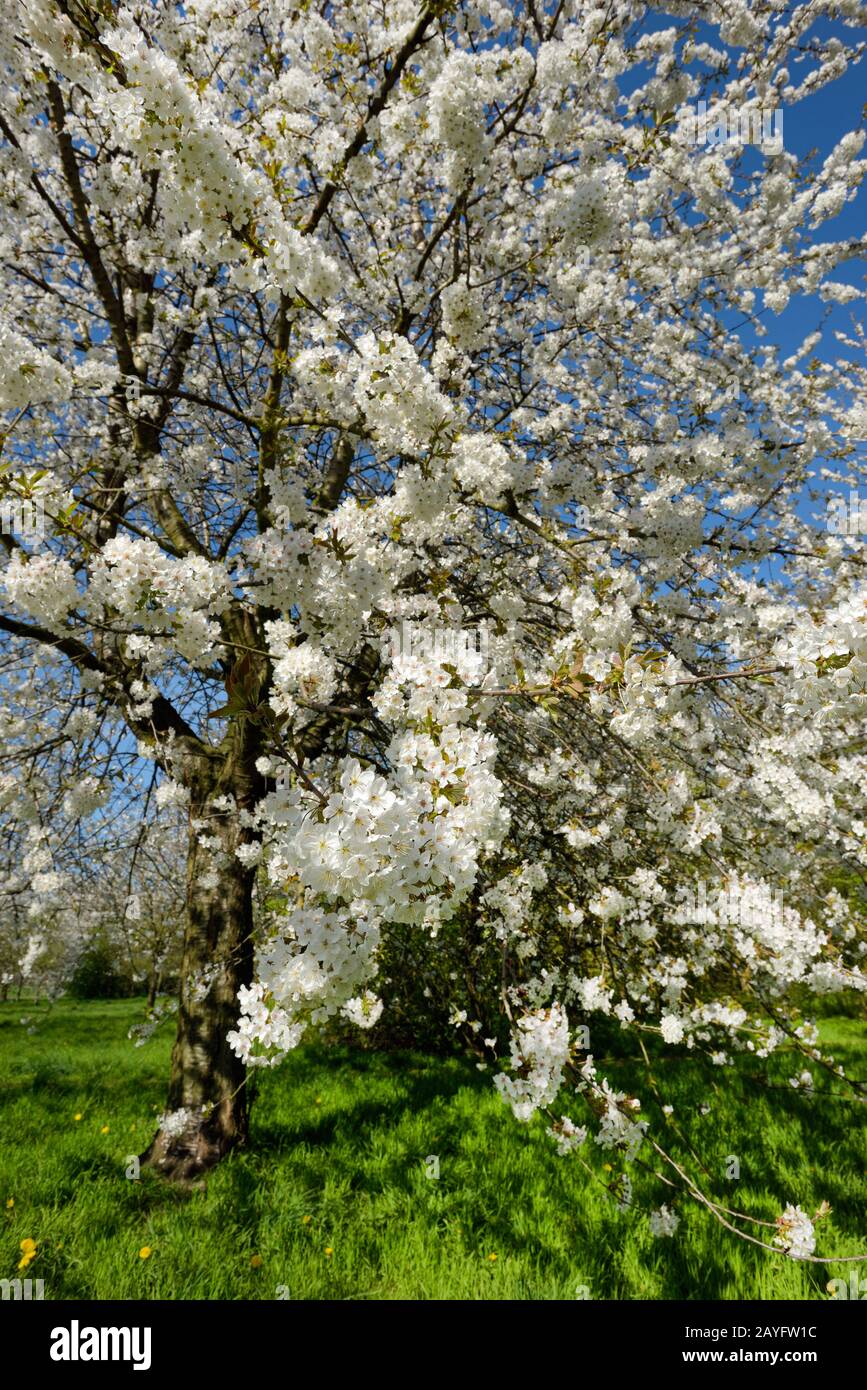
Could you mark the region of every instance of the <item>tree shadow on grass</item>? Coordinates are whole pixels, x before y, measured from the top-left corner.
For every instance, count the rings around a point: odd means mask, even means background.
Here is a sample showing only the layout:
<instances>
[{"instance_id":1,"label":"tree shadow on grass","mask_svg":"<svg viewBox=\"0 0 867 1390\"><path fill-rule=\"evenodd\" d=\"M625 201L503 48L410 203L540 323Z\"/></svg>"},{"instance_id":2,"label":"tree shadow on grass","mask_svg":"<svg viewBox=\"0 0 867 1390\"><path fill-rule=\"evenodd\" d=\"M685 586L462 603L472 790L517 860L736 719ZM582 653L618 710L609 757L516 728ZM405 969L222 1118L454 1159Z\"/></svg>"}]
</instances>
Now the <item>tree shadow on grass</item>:
<instances>
[{"instance_id":1,"label":"tree shadow on grass","mask_svg":"<svg viewBox=\"0 0 867 1390\"><path fill-rule=\"evenodd\" d=\"M469 1176L472 1192L457 1199L468 1240L489 1241L502 1257L512 1254L531 1261L550 1280L578 1283L576 1268L615 1298L733 1299L758 1286L772 1255L739 1242L696 1208L689 1218L706 1226L694 1238L645 1248L633 1241L631 1273L625 1270L620 1244L630 1238L629 1227L597 1210L580 1215L588 1195L561 1160L549 1163L541 1152L537 1157L545 1167L545 1204L564 1212L560 1230L519 1231L515 1215L524 1201L525 1176L520 1171L498 1172L495 1180L477 1165ZM337 1115L256 1127L253 1138L257 1148L291 1155L299 1147L316 1152L335 1146L334 1164L356 1193L376 1196L395 1191L405 1199L418 1190L418 1173L399 1155L392 1160L378 1151L371 1171L368 1150L385 1133L393 1135L407 1111L429 1116L430 1150L454 1157L466 1135L466 1117L440 1108L462 1091L489 1092L490 1083L463 1064L429 1066L415 1054L361 1054L336 1057L342 1084L341 1106ZM787 1200L807 1202L804 1190L816 1189L838 1213L837 1232L857 1232L860 1207L854 1174L861 1172L856 1134L836 1103L774 1092L760 1097L769 1122L766 1128L754 1110L749 1134L749 1168L765 1190L756 1192L754 1179L746 1209L759 1218L773 1219ZM820 1297L828 1267L804 1266L796 1274L802 1297ZM473 1131L477 1150L496 1144L500 1126L492 1116L479 1114ZM395 1089L384 1099L351 1101L353 1090L362 1098L369 1083L388 1079ZM677 1080L681 1103L694 1110L696 1077L683 1072ZM732 1188L715 1181L706 1185L709 1195L731 1206ZM306 1183L316 1188L324 1181L316 1162L302 1164ZM348 1164L345 1147L348 1134L357 1139L356 1163ZM817 1132L817 1103L830 1112ZM574 1259L563 1251L563 1230L576 1251ZM719 1134L713 1136L714 1148L727 1141ZM799 1174L797 1190L788 1190Z\"/></svg>"},{"instance_id":2,"label":"tree shadow on grass","mask_svg":"<svg viewBox=\"0 0 867 1390\"><path fill-rule=\"evenodd\" d=\"M322 1086L335 1078L345 1085L351 1076L351 1088L358 1093L358 1102L347 1104L343 1094L339 1111L334 1115L325 1113L308 1122L291 1119L281 1122L263 1115L266 1106L277 1099L269 1088L257 1098L251 1121L251 1147L257 1152L290 1152L299 1145L322 1147L345 1139L348 1131L372 1138L379 1130L391 1131L408 1110L417 1115L447 1102L463 1090L484 1091L485 1083L463 1064L451 1063L446 1070L440 1063L435 1067L421 1065L424 1059L416 1054L350 1054L341 1049ZM369 1077L388 1082L395 1087L391 1094L375 1100L367 1099ZM289 1077L286 1083L290 1088L297 1078ZM303 1082L310 1084L308 1075Z\"/></svg>"},{"instance_id":3,"label":"tree shadow on grass","mask_svg":"<svg viewBox=\"0 0 867 1390\"><path fill-rule=\"evenodd\" d=\"M138 1180L125 1177L126 1161L107 1155L82 1158L70 1154L55 1158L52 1174L52 1204L62 1207L74 1206L82 1195L90 1196L95 1185L112 1192L112 1201L100 1207L100 1228L109 1231L119 1228L131 1213L139 1213L161 1207L185 1205L193 1189L174 1186L148 1170L143 1170Z\"/></svg>"},{"instance_id":4,"label":"tree shadow on grass","mask_svg":"<svg viewBox=\"0 0 867 1390\"><path fill-rule=\"evenodd\" d=\"M469 1062L414 1053L354 1052L347 1048L310 1048L267 1077L253 1110L250 1147L229 1156L207 1180L207 1198L215 1198L216 1220L229 1199L234 1224L253 1233L261 1224L268 1185L288 1182L299 1197L323 1192L327 1177L344 1183L348 1200L381 1199L383 1223L420 1201L422 1153L414 1150L421 1129L427 1149L444 1159L443 1204L459 1221L468 1252L484 1241L503 1260L514 1254L538 1270L540 1287L589 1284L595 1297L717 1299L741 1297L760 1285L762 1266L775 1263L771 1255L743 1245L695 1208L673 1242L634 1241L628 1221L593 1204L586 1180L566 1161L549 1154L539 1128L514 1127L514 1163L488 1164L487 1157L503 1139L502 1125L490 1109L473 1111L475 1099L490 1095L490 1077L482 1077ZM836 1249L843 1249L860 1219L858 1108L793 1093L758 1093L743 1115L748 1177L740 1203L720 1181L707 1188L717 1199L771 1220L789 1201L829 1200L834 1211ZM28 1088L48 1111L82 1101L141 1111L143 1103L162 1099L162 1059L145 1074L80 1072L38 1062ZM104 1235L123 1233L132 1214L153 1213L187 1204L195 1190L175 1187L153 1174L140 1186L127 1182L100 1216ZM84 1186L125 1183L121 1161L108 1155L81 1157L57 1156L52 1173L52 1202L75 1205ZM693 1110L705 1081L692 1065L669 1078L676 1112ZM821 1297L826 1278L840 1269L817 1265L798 1271L802 1296ZM720 1100L720 1127L707 1133L714 1152L726 1153L726 1130L736 1112ZM323 1111L313 1114L296 1096L313 1098L319 1088L327 1098ZM526 1157L540 1175L529 1188L522 1143L540 1146ZM422 1214L432 1241L438 1240L438 1207ZM632 1089L625 1065L616 1082ZM274 1159L287 1168L275 1179ZM635 1089L641 1088L641 1068L634 1072ZM453 1104L463 1091L468 1104Z\"/></svg>"}]
</instances>

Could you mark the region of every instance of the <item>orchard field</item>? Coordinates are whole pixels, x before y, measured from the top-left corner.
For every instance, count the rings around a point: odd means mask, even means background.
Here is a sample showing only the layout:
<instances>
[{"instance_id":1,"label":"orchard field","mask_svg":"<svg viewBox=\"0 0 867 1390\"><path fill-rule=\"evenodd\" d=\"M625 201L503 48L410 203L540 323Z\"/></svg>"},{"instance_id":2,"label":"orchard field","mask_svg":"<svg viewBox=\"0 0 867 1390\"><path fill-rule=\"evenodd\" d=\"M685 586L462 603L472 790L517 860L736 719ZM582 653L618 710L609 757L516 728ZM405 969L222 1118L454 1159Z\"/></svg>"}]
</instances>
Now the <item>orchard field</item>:
<instances>
[{"instance_id":1,"label":"orchard field","mask_svg":"<svg viewBox=\"0 0 867 1390\"><path fill-rule=\"evenodd\" d=\"M442 1300L828 1299L827 1281L848 1276L852 1265L803 1264L732 1239L698 1207L687 1208L675 1240L653 1239L645 1212L656 1189L632 1166L636 1208L623 1213L602 1186L601 1156L592 1179L574 1158L559 1158L539 1119L520 1126L472 1062L428 1055L303 1046L280 1068L263 1076L252 1111L251 1148L237 1151L199 1184L180 1190L145 1169L137 1182L125 1177L128 1157L145 1147L162 1104L171 1033L135 1049L126 1032L143 1017L143 1000L0 1004L0 1072L6 1079L0 1103L0 1197L3 1203L2 1274L13 1277L22 1238L38 1243L27 1275L44 1280L45 1299ZM788 1086L791 1060L771 1061L760 1088L745 1060L723 1086L696 1060L660 1056L653 1064L661 1099L674 1107L668 1123L658 1106L647 1105L677 1154L676 1121L710 1105L697 1127L713 1193L723 1201L771 1220L793 1192L809 1211L827 1199L833 1211L820 1228L818 1255L867 1253L860 1226L865 1163L861 1106L822 1093L808 1099ZM831 1016L820 1023L822 1041L857 1075L867 1057L862 1023ZM605 1058L619 1084L640 1086L642 1072L627 1060ZM723 1162L735 1147L741 1159L741 1180L726 1181Z\"/></svg>"}]
</instances>

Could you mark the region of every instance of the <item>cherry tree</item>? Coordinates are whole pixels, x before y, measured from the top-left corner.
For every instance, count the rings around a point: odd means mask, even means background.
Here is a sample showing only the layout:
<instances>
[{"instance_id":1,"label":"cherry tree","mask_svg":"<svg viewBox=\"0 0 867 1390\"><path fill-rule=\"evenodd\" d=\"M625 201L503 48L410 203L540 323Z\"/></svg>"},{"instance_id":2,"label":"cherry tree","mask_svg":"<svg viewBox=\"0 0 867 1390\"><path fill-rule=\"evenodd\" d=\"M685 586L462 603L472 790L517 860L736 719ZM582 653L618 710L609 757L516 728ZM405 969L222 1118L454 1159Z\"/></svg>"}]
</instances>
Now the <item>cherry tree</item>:
<instances>
[{"instance_id":1,"label":"cherry tree","mask_svg":"<svg viewBox=\"0 0 867 1390\"><path fill-rule=\"evenodd\" d=\"M113 767L126 787L153 776L159 805L189 818L182 979L167 1114L147 1157L173 1178L198 1174L247 1136L246 1070L276 1063L316 1024L341 1012L363 1028L379 1017L378 968L387 942L466 921L489 997L454 994L455 1022L479 1039L519 1120L546 1110L560 1151L653 1152L673 1189L758 1243L813 1259L813 1218L791 1203L769 1239L751 1236L649 1132L638 1099L612 1088L587 1051L596 1017L729 1068L735 1053L791 1049L846 1084L802 1009L809 995L863 988L865 592L857 540L818 528L809 497L862 476L864 338L854 323L835 360L825 360L819 327L786 355L773 343L772 320L799 294L817 321L864 295L835 274L863 245L818 234L854 196L865 171L860 127L805 165L767 125L861 61L866 7L852 0L778 3L668 4L663 12L631 0L311 3L30 0L3 26L3 59L11 92L2 131L4 496L45 516L43 539L11 528L3 577L18 761L29 759L25 709L48 665L60 723L70 707L95 763L78 784L82 817L111 805ZM671 1191L651 1222L662 1237L677 1224ZM509 1034L487 1037L482 1020L496 1015Z\"/></svg>"},{"instance_id":2,"label":"cherry tree","mask_svg":"<svg viewBox=\"0 0 867 1390\"><path fill-rule=\"evenodd\" d=\"M137 816L113 817L109 826L100 827L99 837L91 835L86 843L86 852L79 867L81 896L85 897L98 934L109 946L113 957L133 981L146 985L146 1009L150 1015L166 978L178 974L183 939L185 856L185 828L179 816L164 815L158 819L140 818L140 807L134 807Z\"/></svg>"}]
</instances>

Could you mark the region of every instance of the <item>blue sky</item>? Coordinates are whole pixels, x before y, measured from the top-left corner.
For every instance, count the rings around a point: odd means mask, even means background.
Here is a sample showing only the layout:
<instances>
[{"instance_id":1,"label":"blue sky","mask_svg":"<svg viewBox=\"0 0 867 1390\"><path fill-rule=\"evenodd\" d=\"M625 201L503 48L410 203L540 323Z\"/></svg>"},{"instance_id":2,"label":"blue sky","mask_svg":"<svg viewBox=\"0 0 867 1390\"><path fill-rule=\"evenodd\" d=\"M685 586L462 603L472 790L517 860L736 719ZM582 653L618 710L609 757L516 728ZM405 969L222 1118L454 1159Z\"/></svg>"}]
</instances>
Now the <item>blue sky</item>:
<instances>
[{"instance_id":1,"label":"blue sky","mask_svg":"<svg viewBox=\"0 0 867 1390\"><path fill-rule=\"evenodd\" d=\"M794 105L782 107L782 129L784 148L817 171L843 136L867 123L867 56L859 64L850 66L845 74ZM816 296L794 295L780 315L764 307L759 313L767 335L760 342L779 346L781 361L791 354L810 333L820 330L823 338L814 352L827 360L850 356L852 352L834 338L835 330L850 331L853 318L864 319L863 301L847 306L825 304ZM867 237L867 177L838 216L820 225L811 235L816 244ZM837 38L848 47L867 40L867 27L848 27L838 21L822 18L812 25L807 38ZM862 253L840 264L829 278L864 289L867 282L867 260ZM683 16L673 17L661 7L649 13L641 27L644 31L683 26ZM824 507L804 495L797 509L803 517L823 526ZM789 62L790 82L797 87L816 65L813 59ZM696 39L723 48L717 27L701 24L696 32ZM762 166L766 158L759 150L747 149L742 166L747 173ZM750 347L759 341L749 324L738 330L742 341ZM777 574L779 566L772 556L760 567L765 575ZM822 492L840 492L819 482ZM867 144L860 157L867 158ZM823 465L817 460L816 471Z\"/></svg>"}]
</instances>

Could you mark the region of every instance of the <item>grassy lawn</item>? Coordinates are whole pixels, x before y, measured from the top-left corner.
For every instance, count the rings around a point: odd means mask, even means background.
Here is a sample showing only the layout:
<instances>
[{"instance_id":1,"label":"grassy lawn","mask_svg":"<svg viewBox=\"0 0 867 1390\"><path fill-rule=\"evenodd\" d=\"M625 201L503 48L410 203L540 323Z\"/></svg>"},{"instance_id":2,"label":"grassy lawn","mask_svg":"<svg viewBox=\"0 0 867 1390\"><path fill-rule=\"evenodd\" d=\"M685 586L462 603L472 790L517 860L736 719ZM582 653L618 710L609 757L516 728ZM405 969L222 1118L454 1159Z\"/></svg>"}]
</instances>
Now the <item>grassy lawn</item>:
<instances>
[{"instance_id":1,"label":"grassy lawn","mask_svg":"<svg viewBox=\"0 0 867 1390\"><path fill-rule=\"evenodd\" d=\"M24 1003L0 1005L0 1216L0 1277L14 1277L22 1238L35 1239L39 1250L26 1275L44 1280L46 1299L574 1299L581 1284L597 1299L827 1298L826 1281L848 1275L851 1265L802 1266L739 1242L693 1204L677 1203L682 1222L673 1240L652 1238L645 1208L667 1199L660 1183L631 1169L638 1209L623 1212L574 1159L559 1158L540 1121L521 1126L472 1063L408 1053L379 1054L307 1047L260 1081L250 1151L233 1155L195 1192L178 1193L148 1173L138 1182L125 1178L126 1156L144 1149L163 1104L171 1039L168 1032L137 1049L126 1039L127 1027L143 1018L143 1001L63 1002L49 1010ZM826 1197L834 1211L819 1229L819 1255L863 1253L864 1131L862 1108L821 1094L811 1101L786 1087L792 1060L774 1063L774 1091L749 1084L749 1063L736 1082L710 1067L670 1058L655 1067L662 1098L698 1132L701 1154L711 1171L706 1187L728 1205L771 1219L791 1200L810 1212ZM864 1025L845 1018L823 1022L823 1038L854 1071L867 1057ZM643 1085L629 1063L614 1061L606 1072L623 1089ZM741 1181L726 1181L723 1162L730 1153L740 1157ZM654 1102L643 1112L659 1134L668 1124ZM600 1178L605 1155L589 1141L587 1154ZM440 1177L426 1177L425 1158L439 1156ZM28 1013L37 1029L30 1035L19 1021Z\"/></svg>"}]
</instances>

